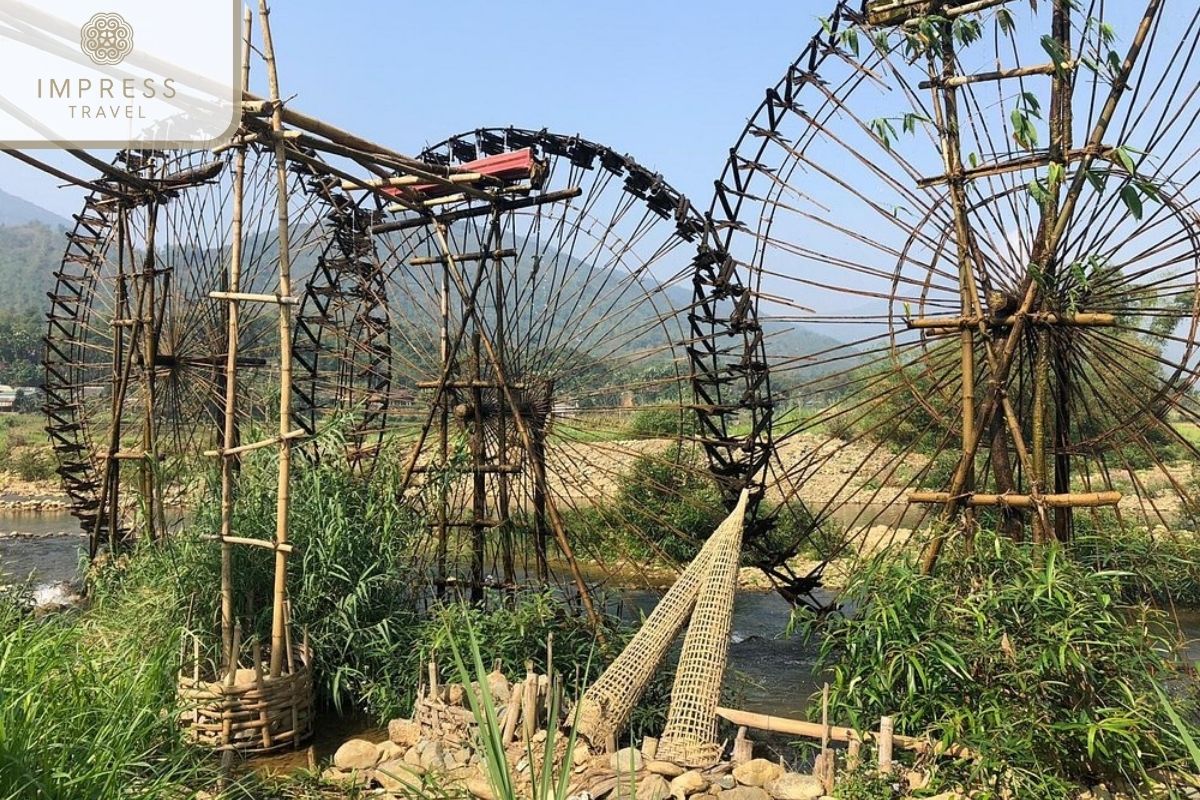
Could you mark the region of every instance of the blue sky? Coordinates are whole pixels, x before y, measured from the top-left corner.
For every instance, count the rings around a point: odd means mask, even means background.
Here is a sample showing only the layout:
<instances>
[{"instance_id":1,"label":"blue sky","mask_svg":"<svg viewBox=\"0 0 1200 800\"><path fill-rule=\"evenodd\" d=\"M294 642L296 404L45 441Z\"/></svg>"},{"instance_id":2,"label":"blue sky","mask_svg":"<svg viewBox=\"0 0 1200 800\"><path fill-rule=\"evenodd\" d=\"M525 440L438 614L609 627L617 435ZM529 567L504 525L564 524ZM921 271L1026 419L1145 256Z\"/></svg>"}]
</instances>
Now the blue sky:
<instances>
[{"instance_id":1,"label":"blue sky","mask_svg":"<svg viewBox=\"0 0 1200 800\"><path fill-rule=\"evenodd\" d=\"M517 125L579 134L634 156L705 207L729 149L768 85L773 85L818 27L817 17L833 4L811 0L759 0L749 7L716 0L569 3L546 0L467 1L455 3L351 0L335 4L313 0L276 0L272 13L282 86L298 108L402 151L412 152L452 134L482 126ZM56 188L56 181L0 155L0 187L66 216L79 208L80 191Z\"/></svg>"}]
</instances>

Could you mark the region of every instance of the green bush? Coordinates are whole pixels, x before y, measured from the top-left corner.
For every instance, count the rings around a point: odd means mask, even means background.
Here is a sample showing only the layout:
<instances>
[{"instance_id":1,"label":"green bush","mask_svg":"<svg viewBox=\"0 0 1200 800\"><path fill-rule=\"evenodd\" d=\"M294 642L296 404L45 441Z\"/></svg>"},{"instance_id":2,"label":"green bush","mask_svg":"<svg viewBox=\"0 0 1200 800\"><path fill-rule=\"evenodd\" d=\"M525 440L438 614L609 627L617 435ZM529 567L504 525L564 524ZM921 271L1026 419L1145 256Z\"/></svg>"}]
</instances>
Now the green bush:
<instances>
[{"instance_id":1,"label":"green bush","mask_svg":"<svg viewBox=\"0 0 1200 800\"><path fill-rule=\"evenodd\" d=\"M609 549L644 560L651 560L664 556L678 563L690 561L705 539L715 530L727 513L714 483L701 466L686 454L679 444L662 453L639 457L626 474L620 477L617 492L611 502L580 510L575 523L581 534L598 542L604 542Z\"/></svg>"},{"instance_id":2,"label":"green bush","mask_svg":"<svg viewBox=\"0 0 1200 800\"><path fill-rule=\"evenodd\" d=\"M1128 601L1150 601L1163 605L1179 605L1192 608L1200 607L1200 541L1193 532L1152 532L1143 527L1118 527L1115 523L1098 530L1085 518L1076 517L1076 535L1071 544L1072 556L1098 571L1115 570L1121 572L1122 596Z\"/></svg>"},{"instance_id":3,"label":"green bush","mask_svg":"<svg viewBox=\"0 0 1200 800\"><path fill-rule=\"evenodd\" d=\"M678 409L662 408L648 408L636 412L632 417L629 424L629 433L638 438L676 438L696 433L695 417L689 412Z\"/></svg>"},{"instance_id":4,"label":"green bush","mask_svg":"<svg viewBox=\"0 0 1200 800\"><path fill-rule=\"evenodd\" d=\"M1073 783L1121 780L1137 783L1148 770L1173 767L1189 753L1160 696L1160 685L1176 673L1166 619L1144 606L1123 605L1122 576L1073 563L1056 547L1036 549L980 533L970 551L953 548L944 555L934 576L923 576L914 561L890 555L867 561L853 571L844 598L855 614L825 620L818 664L830 674L832 715L859 729L873 728L882 715L894 716L897 732L964 744L982 755L973 769L976 782L996 781L997 787L1022 798L1062 798ZM1195 707L1193 696L1178 701L1187 719ZM812 633L818 625L810 621L803 624Z\"/></svg>"},{"instance_id":5,"label":"green bush","mask_svg":"<svg viewBox=\"0 0 1200 800\"><path fill-rule=\"evenodd\" d=\"M383 720L409 707L416 675L396 658L410 647L423 577L413 570L414 540L426 531L413 514L394 500L394 476L386 464L366 478L330 462L309 463L297 458L293 468L289 540L295 549L289 561L288 586L296 637L307 631L314 652L317 698L338 707L356 706ZM145 543L130 555L93 572L93 594L100 597L153 589L173 606L179 624L188 616L215 657L218 643L220 546L199 536L219 530L219 502L214 491L196 512L188 532L161 543ZM234 593L237 614L245 629L244 640L269 641L273 558L268 550L234 547ZM251 459L242 465L233 525L240 536L271 540L275 531L276 468L273 459Z\"/></svg>"}]
</instances>

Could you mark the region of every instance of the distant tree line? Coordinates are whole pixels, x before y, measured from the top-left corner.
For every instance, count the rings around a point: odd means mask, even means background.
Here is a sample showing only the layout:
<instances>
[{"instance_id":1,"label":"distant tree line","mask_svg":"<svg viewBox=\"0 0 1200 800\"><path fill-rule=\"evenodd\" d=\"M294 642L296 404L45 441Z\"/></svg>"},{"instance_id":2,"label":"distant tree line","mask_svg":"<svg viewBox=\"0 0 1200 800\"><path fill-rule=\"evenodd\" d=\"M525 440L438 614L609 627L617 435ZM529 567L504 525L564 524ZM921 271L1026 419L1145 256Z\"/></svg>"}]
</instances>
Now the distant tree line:
<instances>
[{"instance_id":1,"label":"distant tree line","mask_svg":"<svg viewBox=\"0 0 1200 800\"><path fill-rule=\"evenodd\" d=\"M41 311L35 308L28 308L22 311L0 310L0 383L15 386L40 386L44 380L40 363L42 356L42 340L44 324Z\"/></svg>"}]
</instances>

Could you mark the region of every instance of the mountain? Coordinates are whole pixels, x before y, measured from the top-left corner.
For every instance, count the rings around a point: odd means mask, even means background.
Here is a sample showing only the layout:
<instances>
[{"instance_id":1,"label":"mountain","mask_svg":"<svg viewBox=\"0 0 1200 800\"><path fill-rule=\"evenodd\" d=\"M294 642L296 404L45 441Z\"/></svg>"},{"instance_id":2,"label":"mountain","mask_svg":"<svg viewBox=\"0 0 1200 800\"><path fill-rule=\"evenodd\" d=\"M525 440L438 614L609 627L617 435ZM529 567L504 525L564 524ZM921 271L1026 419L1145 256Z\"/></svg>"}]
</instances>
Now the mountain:
<instances>
[{"instance_id":1,"label":"mountain","mask_svg":"<svg viewBox=\"0 0 1200 800\"><path fill-rule=\"evenodd\" d=\"M0 310L22 312L36 310L39 314L45 311L48 302L45 294L53 288L55 281L53 272L59 268L66 242L62 229L37 222L13 225L0 225Z\"/></svg>"},{"instance_id":2,"label":"mountain","mask_svg":"<svg viewBox=\"0 0 1200 800\"><path fill-rule=\"evenodd\" d=\"M9 226L24 225L30 223L37 223L54 228L65 228L71 226L69 220L22 198L4 191L0 188L0 226Z\"/></svg>"}]
</instances>

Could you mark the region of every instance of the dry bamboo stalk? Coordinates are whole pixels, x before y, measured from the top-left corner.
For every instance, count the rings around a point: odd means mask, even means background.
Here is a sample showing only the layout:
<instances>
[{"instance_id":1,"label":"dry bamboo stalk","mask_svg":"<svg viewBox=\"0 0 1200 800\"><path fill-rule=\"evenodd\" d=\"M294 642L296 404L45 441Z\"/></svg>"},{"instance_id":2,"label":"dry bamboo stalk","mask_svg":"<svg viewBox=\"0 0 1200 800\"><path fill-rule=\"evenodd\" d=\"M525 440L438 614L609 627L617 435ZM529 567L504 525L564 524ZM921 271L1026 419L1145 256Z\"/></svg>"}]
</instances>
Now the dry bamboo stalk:
<instances>
[{"instance_id":1,"label":"dry bamboo stalk","mask_svg":"<svg viewBox=\"0 0 1200 800\"><path fill-rule=\"evenodd\" d=\"M291 457L291 440L287 438L291 416L292 368L291 330L292 326L290 307L280 304L279 310L280 385L279 422L280 449L279 456L276 513L276 544L286 544L288 537L288 525ZM277 185L278 248L279 254L278 296L292 297L290 255L288 193L288 167L285 141L281 138L275 138L275 162ZM284 652L284 600L286 592L287 552L276 550L273 594L271 658L270 671L271 677L278 677L282 671ZM273 107L271 118L272 131L277 135L283 131L282 106L277 67L270 26L267 0L259 0L259 15L263 38L263 55Z\"/></svg>"},{"instance_id":2,"label":"dry bamboo stalk","mask_svg":"<svg viewBox=\"0 0 1200 800\"><path fill-rule=\"evenodd\" d=\"M824 726L819 723L775 716L724 707L718 707L717 712L719 717L733 724L764 731L818 739L822 738ZM947 747L920 738L893 734L893 745L916 752L960 758L974 759L978 756L968 748L958 745ZM836 742L859 743L879 738L878 733L866 732L862 733L843 726L829 725L829 739Z\"/></svg>"},{"instance_id":3,"label":"dry bamboo stalk","mask_svg":"<svg viewBox=\"0 0 1200 800\"><path fill-rule=\"evenodd\" d=\"M248 293L232 290L230 291L213 291L209 293L209 298L220 300L272 303L284 305L299 305L299 298L280 294Z\"/></svg>"},{"instance_id":4,"label":"dry bamboo stalk","mask_svg":"<svg viewBox=\"0 0 1200 800\"><path fill-rule=\"evenodd\" d=\"M256 442L220 450L210 450L204 451L204 455L209 457L237 455L272 446L277 446L288 440L302 438L306 435L304 430L296 429L288 432L281 436Z\"/></svg>"},{"instance_id":5,"label":"dry bamboo stalk","mask_svg":"<svg viewBox=\"0 0 1200 800\"><path fill-rule=\"evenodd\" d=\"M881 717L878 741L878 772L888 774L892 771L893 761L893 720L890 716Z\"/></svg>"},{"instance_id":6,"label":"dry bamboo stalk","mask_svg":"<svg viewBox=\"0 0 1200 800\"><path fill-rule=\"evenodd\" d=\"M1039 501L1047 508L1090 508L1116 505L1123 498L1120 492L1110 492L1099 492L1043 495L1039 498L1026 494L968 494L959 498L961 503L968 506L1007 506L1015 508L1034 508ZM953 498L949 492L911 492L908 497L908 503L945 504Z\"/></svg>"},{"instance_id":7,"label":"dry bamboo stalk","mask_svg":"<svg viewBox=\"0 0 1200 800\"><path fill-rule=\"evenodd\" d=\"M441 701L441 691L439 685L438 667L435 661L431 658L428 664L429 693L428 698L432 701Z\"/></svg>"},{"instance_id":8,"label":"dry bamboo stalk","mask_svg":"<svg viewBox=\"0 0 1200 800\"><path fill-rule=\"evenodd\" d=\"M523 701L523 684L513 686L506 708L504 725L502 731L501 743L506 746L513 738L520 715L521 708Z\"/></svg>"},{"instance_id":9,"label":"dry bamboo stalk","mask_svg":"<svg viewBox=\"0 0 1200 800\"><path fill-rule=\"evenodd\" d=\"M220 525L221 553L220 588L222 640L222 658L226 665L232 662L233 599L232 594L232 543L228 541L232 533L233 493L233 463L228 459L223 459L221 466L221 521ZM236 435L236 377L239 340L240 314L239 304L235 301L229 304L227 323L227 349L225 369L225 403L222 448L232 448ZM245 148L239 148L234 158L233 207L232 211L230 261L228 288L232 294L240 290L244 209L244 183L246 159ZM243 10L242 77L243 91L247 87L249 79L250 57L251 15L248 7Z\"/></svg>"},{"instance_id":10,"label":"dry bamboo stalk","mask_svg":"<svg viewBox=\"0 0 1200 800\"><path fill-rule=\"evenodd\" d=\"M344 191L363 189L410 186L429 182L425 179L414 175L400 176L365 180L360 183L355 181L343 181L340 188ZM447 176L447 180L453 184L478 181L484 178L484 174L473 172L464 172Z\"/></svg>"},{"instance_id":11,"label":"dry bamboo stalk","mask_svg":"<svg viewBox=\"0 0 1200 800\"><path fill-rule=\"evenodd\" d=\"M282 545L278 545L271 541L267 540L236 536L216 537L212 537L226 544L233 545L233 544L251 546L272 550L283 550L289 553L293 551L293 546L289 544Z\"/></svg>"},{"instance_id":12,"label":"dry bamboo stalk","mask_svg":"<svg viewBox=\"0 0 1200 800\"><path fill-rule=\"evenodd\" d=\"M262 648L256 635L253 642L252 655L254 663L255 685L259 692L264 692L262 662ZM259 717L262 729L262 739L264 749L272 746L269 715L265 702L261 707Z\"/></svg>"},{"instance_id":13,"label":"dry bamboo stalk","mask_svg":"<svg viewBox=\"0 0 1200 800\"><path fill-rule=\"evenodd\" d=\"M977 83L988 82L1042 75L1051 75L1058 71L1059 67L1053 64L1040 65L999 70L967 75L959 75L948 78L927 80L919 83L919 88L924 89L947 87L955 88ZM1074 68L1074 62L1069 62L1069 68Z\"/></svg>"},{"instance_id":14,"label":"dry bamboo stalk","mask_svg":"<svg viewBox=\"0 0 1200 800\"><path fill-rule=\"evenodd\" d=\"M523 688L522 719L522 733L526 742L530 742L535 734L537 726L537 702L538 682L536 673L532 670L532 662L527 662L527 673Z\"/></svg>"},{"instance_id":15,"label":"dry bamboo stalk","mask_svg":"<svg viewBox=\"0 0 1200 800\"><path fill-rule=\"evenodd\" d=\"M990 327L1011 327L1017 319L1012 316L995 319L966 316L948 315L912 318L905 320L906 327L913 329L957 329L977 326L982 323ZM1051 312L1040 312L1027 315L1027 323L1038 325L1056 325L1086 327L1100 327L1116 325L1116 315L1107 313L1095 312L1082 312L1071 314L1059 314Z\"/></svg>"}]
</instances>

